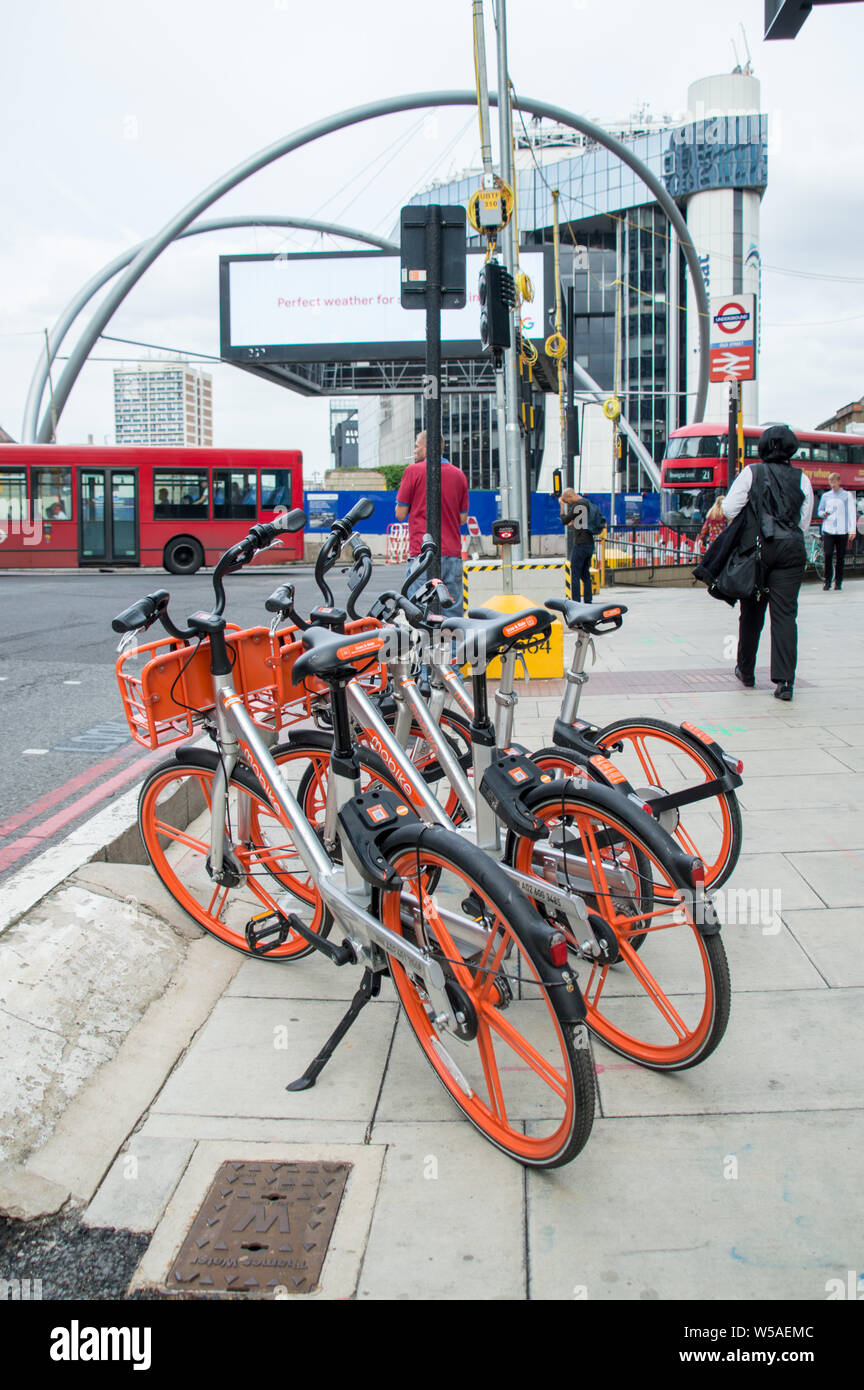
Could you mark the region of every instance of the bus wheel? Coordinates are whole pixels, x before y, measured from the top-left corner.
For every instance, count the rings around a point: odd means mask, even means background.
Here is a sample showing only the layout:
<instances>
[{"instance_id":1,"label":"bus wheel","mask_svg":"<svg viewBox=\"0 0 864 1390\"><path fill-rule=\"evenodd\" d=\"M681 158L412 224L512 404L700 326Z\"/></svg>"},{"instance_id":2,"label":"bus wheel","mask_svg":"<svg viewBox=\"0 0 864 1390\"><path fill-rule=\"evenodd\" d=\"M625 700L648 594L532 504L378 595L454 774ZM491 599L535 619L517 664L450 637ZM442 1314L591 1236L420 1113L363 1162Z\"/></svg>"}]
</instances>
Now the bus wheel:
<instances>
[{"instance_id":1,"label":"bus wheel","mask_svg":"<svg viewBox=\"0 0 864 1390\"><path fill-rule=\"evenodd\" d=\"M163 565L168 572L175 575L194 574L204 563L204 552L199 542L193 538L181 536L173 538L166 546L163 555Z\"/></svg>"}]
</instances>

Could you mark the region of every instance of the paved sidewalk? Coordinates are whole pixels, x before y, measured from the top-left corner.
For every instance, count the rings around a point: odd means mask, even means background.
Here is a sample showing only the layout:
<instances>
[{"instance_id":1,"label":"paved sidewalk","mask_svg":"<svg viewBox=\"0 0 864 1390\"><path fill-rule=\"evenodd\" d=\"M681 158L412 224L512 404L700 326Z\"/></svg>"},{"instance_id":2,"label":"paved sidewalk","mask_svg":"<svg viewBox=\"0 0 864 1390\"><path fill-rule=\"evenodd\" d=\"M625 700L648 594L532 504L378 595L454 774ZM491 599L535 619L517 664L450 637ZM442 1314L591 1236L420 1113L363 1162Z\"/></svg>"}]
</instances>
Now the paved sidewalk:
<instances>
[{"instance_id":1,"label":"paved sidewalk","mask_svg":"<svg viewBox=\"0 0 864 1390\"><path fill-rule=\"evenodd\" d=\"M801 595L799 683L791 705L775 701L767 676L768 636L763 637L756 691L744 691L733 678L737 612L695 590L606 590L630 607L622 631L597 641L597 682L588 686L581 713L600 724L633 713L701 725L744 760L744 851L730 885L757 919L723 926L734 994L728 1031L718 1050L701 1066L669 1076L648 1072L593 1043L599 1105L593 1135L576 1161L552 1173L527 1173L493 1149L460 1117L401 1019L390 982L352 1030L314 1089L296 1095L285 1090L334 1027L360 977L314 956L288 968L243 958L200 936L142 865L86 864L0 940L0 962L32 939L36 921L62 931L58 894L83 914L97 899L107 931L118 900L147 904L143 926L125 915L101 981L104 1009L114 972L140 970L147 987L129 982L125 1013L75 1039L76 1062L56 1038L27 1082L33 1105L18 1121L30 1137L26 1144L5 1141L14 1161L0 1176L0 1195L29 1186L33 1211L72 1196L91 1225L154 1234L133 1286L159 1285L222 1161L346 1161L353 1165L318 1296L367 1299L825 1300L830 1282L862 1271L861 1216L864 1138L860 1057L864 972L864 825L860 790L864 759L864 584L851 581L840 595L807 586ZM516 737L535 746L547 742L558 699L529 692L519 704ZM17 975L16 1013L43 1027L45 976ZM65 1078L59 1098L46 1075L53 1066Z\"/></svg>"}]
</instances>

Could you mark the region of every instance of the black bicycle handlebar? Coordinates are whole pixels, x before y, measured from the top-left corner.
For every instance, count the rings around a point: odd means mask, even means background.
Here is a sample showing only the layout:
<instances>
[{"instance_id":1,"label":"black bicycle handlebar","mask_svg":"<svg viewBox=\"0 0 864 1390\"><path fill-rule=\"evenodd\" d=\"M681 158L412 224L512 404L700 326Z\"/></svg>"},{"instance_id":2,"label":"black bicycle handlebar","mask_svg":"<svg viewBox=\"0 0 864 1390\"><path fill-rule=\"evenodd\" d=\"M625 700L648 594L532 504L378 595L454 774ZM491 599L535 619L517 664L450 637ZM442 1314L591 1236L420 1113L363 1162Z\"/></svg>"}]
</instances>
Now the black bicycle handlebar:
<instances>
[{"instance_id":1,"label":"black bicycle handlebar","mask_svg":"<svg viewBox=\"0 0 864 1390\"><path fill-rule=\"evenodd\" d=\"M112 629L118 633L125 633L148 627L162 615L167 608L170 596L167 591L161 590L142 598L112 620Z\"/></svg>"},{"instance_id":2,"label":"black bicycle handlebar","mask_svg":"<svg viewBox=\"0 0 864 1390\"><path fill-rule=\"evenodd\" d=\"M353 541L353 563L348 573L347 584L349 595L346 605L346 612L349 620L356 620L358 616L356 606L372 575L373 568L371 550L367 543L356 536Z\"/></svg>"},{"instance_id":3,"label":"black bicycle handlebar","mask_svg":"<svg viewBox=\"0 0 864 1390\"><path fill-rule=\"evenodd\" d=\"M374 502L367 498L360 498L343 518L334 522L330 530L337 532L343 532L346 540L357 524L371 517L374 511Z\"/></svg>"},{"instance_id":4,"label":"black bicycle handlebar","mask_svg":"<svg viewBox=\"0 0 864 1390\"><path fill-rule=\"evenodd\" d=\"M401 591L404 597L408 588L416 583L430 569L436 554L436 547L431 535L427 533L424 537L418 557L419 563L406 578Z\"/></svg>"},{"instance_id":5,"label":"black bicycle handlebar","mask_svg":"<svg viewBox=\"0 0 864 1390\"><path fill-rule=\"evenodd\" d=\"M288 512L283 512L272 523L260 523L252 527L245 538L231 547L222 555L215 568L212 576L216 605L211 616L220 618L224 611L226 599L223 581L224 575L238 571L260 551L268 547L284 532L297 532L306 525L307 518L302 509L296 508ZM122 633L148 628L157 619L171 636L183 640L201 636L199 628L178 628L169 617L167 609L170 596L167 591L161 590L140 600L111 621L113 630Z\"/></svg>"}]
</instances>

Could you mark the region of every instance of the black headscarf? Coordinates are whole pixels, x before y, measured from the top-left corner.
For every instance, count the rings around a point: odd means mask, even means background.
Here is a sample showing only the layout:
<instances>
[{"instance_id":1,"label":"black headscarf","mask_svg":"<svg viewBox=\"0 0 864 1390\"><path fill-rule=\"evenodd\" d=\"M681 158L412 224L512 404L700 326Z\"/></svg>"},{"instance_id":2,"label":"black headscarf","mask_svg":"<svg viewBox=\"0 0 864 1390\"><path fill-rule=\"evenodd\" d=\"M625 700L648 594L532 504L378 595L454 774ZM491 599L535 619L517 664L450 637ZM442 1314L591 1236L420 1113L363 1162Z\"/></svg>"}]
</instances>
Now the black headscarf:
<instances>
[{"instance_id":1,"label":"black headscarf","mask_svg":"<svg viewBox=\"0 0 864 1390\"><path fill-rule=\"evenodd\" d=\"M799 447L799 441L788 425L781 424L771 426L764 431L758 442L758 451L760 459L766 462L788 463Z\"/></svg>"}]
</instances>

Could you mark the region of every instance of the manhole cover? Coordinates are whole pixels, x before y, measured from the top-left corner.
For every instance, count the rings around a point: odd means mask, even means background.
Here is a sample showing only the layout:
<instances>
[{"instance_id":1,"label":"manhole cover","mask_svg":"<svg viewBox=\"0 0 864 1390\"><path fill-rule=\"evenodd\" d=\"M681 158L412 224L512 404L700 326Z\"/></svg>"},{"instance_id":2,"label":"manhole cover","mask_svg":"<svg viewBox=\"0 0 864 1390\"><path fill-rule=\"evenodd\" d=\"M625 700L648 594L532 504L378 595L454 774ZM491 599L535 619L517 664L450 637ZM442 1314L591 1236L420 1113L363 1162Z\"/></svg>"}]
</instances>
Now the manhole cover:
<instances>
[{"instance_id":1,"label":"manhole cover","mask_svg":"<svg viewBox=\"0 0 864 1390\"><path fill-rule=\"evenodd\" d=\"M309 1293L318 1282L351 1165L347 1163L230 1161L222 1164L192 1225L169 1276L169 1288L210 1293L259 1294L285 1290L289 1294Z\"/></svg>"}]
</instances>

